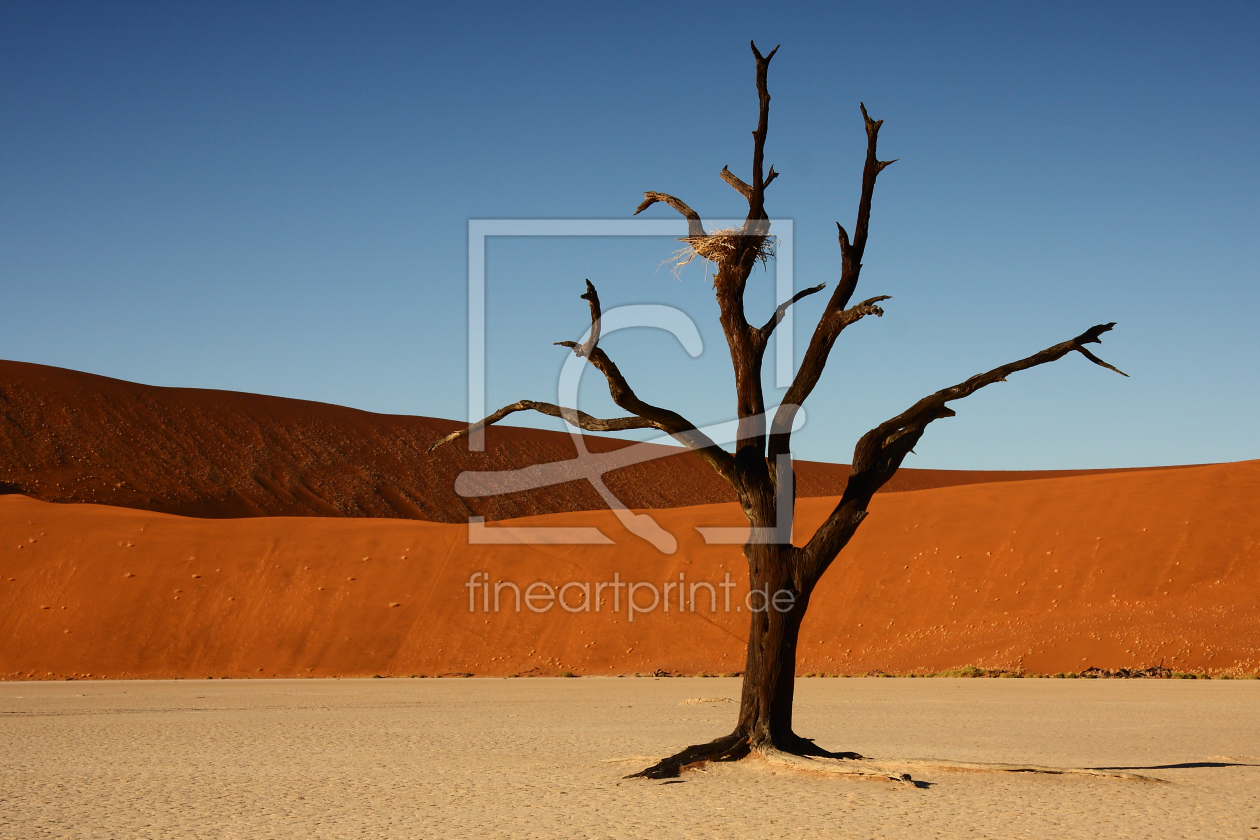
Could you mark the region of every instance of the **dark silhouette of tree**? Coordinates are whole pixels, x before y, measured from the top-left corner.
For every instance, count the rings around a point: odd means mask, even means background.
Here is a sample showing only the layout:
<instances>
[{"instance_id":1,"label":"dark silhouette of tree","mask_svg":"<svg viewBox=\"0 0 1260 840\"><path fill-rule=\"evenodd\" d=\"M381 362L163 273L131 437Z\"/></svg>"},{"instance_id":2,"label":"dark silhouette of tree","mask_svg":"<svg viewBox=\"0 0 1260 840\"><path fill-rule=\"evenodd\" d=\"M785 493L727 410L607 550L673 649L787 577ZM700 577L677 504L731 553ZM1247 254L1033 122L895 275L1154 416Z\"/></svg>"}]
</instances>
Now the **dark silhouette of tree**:
<instances>
[{"instance_id":1,"label":"dark silhouette of tree","mask_svg":"<svg viewBox=\"0 0 1260 840\"><path fill-rule=\"evenodd\" d=\"M868 145L853 237L837 222L841 273L794 378L768 425L762 382L762 364L768 341L790 305L824 289L825 284L806 289L781 304L762 326L749 323L743 297L754 265L770 256L770 224L764 205L766 189L778 175L763 168L770 99L767 86L768 65L778 48L763 56L753 43L760 109L754 140L751 184L723 168L720 176L748 201L749 211L741 229L706 233L701 217L684 202L666 193L648 192L635 214L657 202L665 203L687 218L689 248L717 265L713 281L735 376L738 422L735 453L725 451L679 413L642 401L599 344L600 301L590 281L582 297L591 304L592 330L586 343L558 342L589 361L606 378L613 401L631 416L599 420L573 408L532 401L519 401L435 443L432 449L496 422L516 411L532 410L563 419L589 432L652 428L665 432L691 449L731 485L750 524L752 537L744 547L751 588L783 595L775 607L752 613L739 716L733 732L712 742L689 747L634 775L649 778L671 778L687 765L739 759L755 751L859 759L857 753L829 752L793 732L792 719L797 640L815 586L865 518L872 495L891 478L932 421L955 415L948 405L1017 372L1058 360L1075 350L1096 364L1125 375L1086 349L1115 323L1094 326L1078 336L930 395L863 435L855 446L849 482L837 506L802 548L791 544L791 524L777 521L777 500L786 493L783 513L790 518L795 500L791 448L793 417L815 389L837 339L846 328L868 315L882 316L881 295L850 305L859 280L877 177L891 163L877 158L877 140L882 121L872 119L861 105Z\"/></svg>"}]
</instances>

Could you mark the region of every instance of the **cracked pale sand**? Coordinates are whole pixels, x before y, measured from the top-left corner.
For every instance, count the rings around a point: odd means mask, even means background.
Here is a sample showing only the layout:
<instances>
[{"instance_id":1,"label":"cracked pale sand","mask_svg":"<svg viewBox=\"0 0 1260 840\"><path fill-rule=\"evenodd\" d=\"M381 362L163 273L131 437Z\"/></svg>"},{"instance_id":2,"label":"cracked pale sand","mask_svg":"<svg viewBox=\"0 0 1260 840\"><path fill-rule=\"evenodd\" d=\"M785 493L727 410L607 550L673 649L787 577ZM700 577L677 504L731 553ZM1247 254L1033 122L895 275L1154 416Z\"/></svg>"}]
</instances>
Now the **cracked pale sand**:
<instances>
[{"instance_id":1,"label":"cracked pale sand","mask_svg":"<svg viewBox=\"0 0 1260 840\"><path fill-rule=\"evenodd\" d=\"M0 837L168 838L513 837L605 838L952 837L1260 837L1260 714L1260 682L1201 681L812 679L798 681L797 728L827 748L857 750L889 767L906 767L925 787L806 773L755 761L709 766L664 783L621 778L669 751L729 732L736 709L712 700L737 697L737 679L575 679L347 680L6 683L0 691ZM987 772L939 767L941 759L955 764L1022 763L1144 775L1163 783L1093 776Z\"/></svg>"}]
</instances>

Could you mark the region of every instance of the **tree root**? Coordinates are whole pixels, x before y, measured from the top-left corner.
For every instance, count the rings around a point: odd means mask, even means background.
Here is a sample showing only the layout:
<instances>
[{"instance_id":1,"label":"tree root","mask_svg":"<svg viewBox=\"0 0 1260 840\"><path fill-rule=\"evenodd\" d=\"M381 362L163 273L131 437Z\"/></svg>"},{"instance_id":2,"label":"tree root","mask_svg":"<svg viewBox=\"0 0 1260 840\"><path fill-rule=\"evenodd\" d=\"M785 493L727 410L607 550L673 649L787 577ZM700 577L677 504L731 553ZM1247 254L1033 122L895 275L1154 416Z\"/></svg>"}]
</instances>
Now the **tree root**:
<instances>
[{"instance_id":1,"label":"tree root","mask_svg":"<svg viewBox=\"0 0 1260 840\"><path fill-rule=\"evenodd\" d=\"M1028 764L965 762L936 759L905 759L883 760L867 758L852 752L830 752L815 745L811 740L793 736L793 742L783 747L768 745L751 746L746 735L733 733L708 743L691 746L625 778L668 779L677 777L684 770L701 768L705 763L737 761L755 754L772 766L828 775L884 780L921 787L928 786L924 781L914 779L909 771L931 770L999 773L1028 773L1058 775L1079 775L1147 782L1163 782L1156 778L1115 770L1091 768L1056 767Z\"/></svg>"},{"instance_id":2,"label":"tree root","mask_svg":"<svg viewBox=\"0 0 1260 840\"><path fill-rule=\"evenodd\" d=\"M624 778L668 779L677 777L683 769L699 766L711 761L737 761L747 756L751 750L747 737L740 733L733 733L708 743L690 746L676 754L663 759L654 765Z\"/></svg>"}]
</instances>

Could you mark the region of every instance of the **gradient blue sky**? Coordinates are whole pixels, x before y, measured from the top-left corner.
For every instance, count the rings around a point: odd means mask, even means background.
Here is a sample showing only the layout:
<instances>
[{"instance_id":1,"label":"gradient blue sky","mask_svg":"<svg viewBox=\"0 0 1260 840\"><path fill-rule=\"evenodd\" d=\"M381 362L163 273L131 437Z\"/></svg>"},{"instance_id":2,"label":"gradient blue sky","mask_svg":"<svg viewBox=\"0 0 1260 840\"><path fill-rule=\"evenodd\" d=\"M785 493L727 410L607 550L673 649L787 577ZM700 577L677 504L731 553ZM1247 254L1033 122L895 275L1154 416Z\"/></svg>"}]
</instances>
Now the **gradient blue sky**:
<instances>
[{"instance_id":1,"label":"gradient blue sky","mask_svg":"<svg viewBox=\"0 0 1260 840\"><path fill-rule=\"evenodd\" d=\"M466 410L467 223L470 218L628 218L647 188L675 193L709 217L739 215L742 199L716 177L724 163L747 178L756 108L749 40L781 49L771 68L772 115L767 157L783 175L770 189L769 212L795 221L796 288L837 278L834 221L853 223L864 143L858 101L884 122L880 156L901 159L881 176L859 297L891 293L887 314L845 332L795 447L800 457L846 461L859 434L932 391L1115 319L1099 354L1133 376L1125 380L1075 357L1015 377L956 405L959 417L935 424L906 466L962 468L1103 467L1259 458L1260 344L1253 322L1260 307L1260 4L725 4L419 5L391 4L5 4L0 12L0 356L155 384L242 390L337 403L375 411L463 418ZM700 324L706 352L691 360L671 337L645 329L611 336L605 345L643 396L708 423L730 418L732 379L703 266L694 263L677 279L657 265L677 247L671 240L492 240L488 260L488 405L555 397L563 340L584 328L583 278L595 281L607 306L648 302L676 304ZM616 414L597 378L586 376L581 407ZM759 275L748 307L759 318L770 312L772 274ZM821 307L821 295L798 307L798 347Z\"/></svg>"}]
</instances>

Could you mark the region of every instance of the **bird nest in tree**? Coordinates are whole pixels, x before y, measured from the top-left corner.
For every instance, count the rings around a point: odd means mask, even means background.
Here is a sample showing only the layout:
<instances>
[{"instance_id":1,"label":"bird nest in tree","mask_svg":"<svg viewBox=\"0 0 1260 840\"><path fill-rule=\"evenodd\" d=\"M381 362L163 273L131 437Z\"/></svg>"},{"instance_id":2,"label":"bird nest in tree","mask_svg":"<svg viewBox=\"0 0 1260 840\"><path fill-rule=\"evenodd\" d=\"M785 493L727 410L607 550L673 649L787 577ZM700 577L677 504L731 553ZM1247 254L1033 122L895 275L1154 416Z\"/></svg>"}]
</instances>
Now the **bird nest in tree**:
<instances>
[{"instance_id":1,"label":"bird nest in tree","mask_svg":"<svg viewBox=\"0 0 1260 840\"><path fill-rule=\"evenodd\" d=\"M753 259L764 264L773 256L777 239L771 236L745 235L740 228L716 230L705 236L691 236L680 239L686 245L665 261L676 276L679 269L688 264L697 256L719 265L729 264L736 259L742 249L750 249L753 254Z\"/></svg>"}]
</instances>

